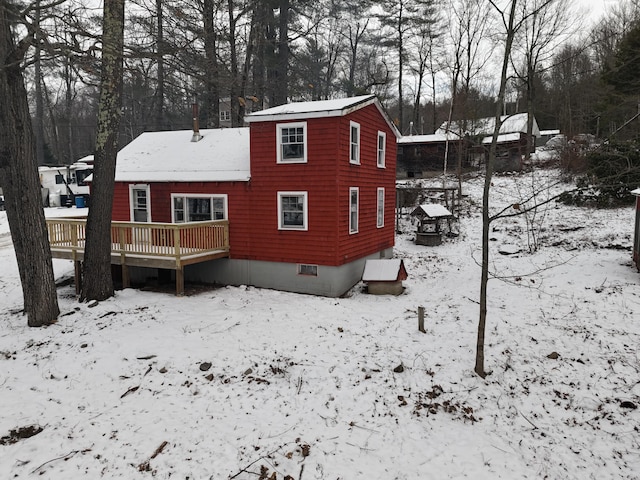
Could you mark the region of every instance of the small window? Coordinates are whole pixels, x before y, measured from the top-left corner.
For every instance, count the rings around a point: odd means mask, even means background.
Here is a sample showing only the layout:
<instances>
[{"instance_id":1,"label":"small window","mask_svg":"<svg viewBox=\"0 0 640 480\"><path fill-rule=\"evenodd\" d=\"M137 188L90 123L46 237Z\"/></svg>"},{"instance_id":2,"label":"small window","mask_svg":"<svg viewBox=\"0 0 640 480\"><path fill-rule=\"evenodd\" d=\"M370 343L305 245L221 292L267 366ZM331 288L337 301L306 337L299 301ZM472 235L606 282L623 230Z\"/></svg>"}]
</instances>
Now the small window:
<instances>
[{"instance_id":1,"label":"small window","mask_svg":"<svg viewBox=\"0 0 640 480\"><path fill-rule=\"evenodd\" d=\"M185 197L173 197L173 219L174 223L181 223L185 222L185 210L184 205Z\"/></svg>"},{"instance_id":2,"label":"small window","mask_svg":"<svg viewBox=\"0 0 640 480\"><path fill-rule=\"evenodd\" d=\"M385 188L378 188L377 191L377 227L380 228L384 227L384 214L385 192Z\"/></svg>"},{"instance_id":3,"label":"small window","mask_svg":"<svg viewBox=\"0 0 640 480\"><path fill-rule=\"evenodd\" d=\"M350 163L359 164L360 162L360 125L355 122L350 122Z\"/></svg>"},{"instance_id":4,"label":"small window","mask_svg":"<svg viewBox=\"0 0 640 480\"><path fill-rule=\"evenodd\" d=\"M227 110L223 110L225 111L220 111L220 121L230 121L231 119L231 112Z\"/></svg>"},{"instance_id":5,"label":"small window","mask_svg":"<svg viewBox=\"0 0 640 480\"><path fill-rule=\"evenodd\" d=\"M56 174L55 177L55 183L58 184L63 184L65 183L64 176L60 174Z\"/></svg>"},{"instance_id":6,"label":"small window","mask_svg":"<svg viewBox=\"0 0 640 480\"><path fill-rule=\"evenodd\" d=\"M318 274L318 267L317 265L313 265L299 264L298 267L298 274L300 275L313 276L317 276Z\"/></svg>"},{"instance_id":7,"label":"small window","mask_svg":"<svg viewBox=\"0 0 640 480\"><path fill-rule=\"evenodd\" d=\"M350 189L349 212L349 233L351 234L358 233L359 207L359 190L356 186Z\"/></svg>"},{"instance_id":8,"label":"small window","mask_svg":"<svg viewBox=\"0 0 640 480\"><path fill-rule=\"evenodd\" d=\"M378 135L377 156L377 166L380 168L385 168L385 162L386 140L386 133L378 131Z\"/></svg>"},{"instance_id":9,"label":"small window","mask_svg":"<svg viewBox=\"0 0 640 480\"><path fill-rule=\"evenodd\" d=\"M78 186L83 186L87 185L85 181L84 181L92 172L92 170L78 170L76 173Z\"/></svg>"},{"instance_id":10,"label":"small window","mask_svg":"<svg viewBox=\"0 0 640 480\"><path fill-rule=\"evenodd\" d=\"M306 121L298 123L277 124L277 163L306 163L307 159Z\"/></svg>"},{"instance_id":11,"label":"small window","mask_svg":"<svg viewBox=\"0 0 640 480\"><path fill-rule=\"evenodd\" d=\"M174 223L219 220L225 220L227 217L227 195L200 195L172 194L172 214Z\"/></svg>"},{"instance_id":12,"label":"small window","mask_svg":"<svg viewBox=\"0 0 640 480\"><path fill-rule=\"evenodd\" d=\"M281 230L308 230L307 219L307 192L278 192L278 213L279 221L278 228Z\"/></svg>"}]
</instances>

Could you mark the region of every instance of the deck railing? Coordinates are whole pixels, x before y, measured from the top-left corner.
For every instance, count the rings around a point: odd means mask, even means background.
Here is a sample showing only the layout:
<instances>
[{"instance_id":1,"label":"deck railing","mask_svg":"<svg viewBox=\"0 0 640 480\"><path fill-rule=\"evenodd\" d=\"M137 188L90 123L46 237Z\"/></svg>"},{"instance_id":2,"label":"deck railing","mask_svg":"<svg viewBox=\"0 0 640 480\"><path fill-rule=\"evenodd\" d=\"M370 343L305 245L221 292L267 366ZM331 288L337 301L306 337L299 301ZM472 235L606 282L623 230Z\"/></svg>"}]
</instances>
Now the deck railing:
<instances>
[{"instance_id":1,"label":"deck railing","mask_svg":"<svg viewBox=\"0 0 640 480\"><path fill-rule=\"evenodd\" d=\"M215 251L229 251L228 220L217 221L193 222L176 224L164 223L111 222L111 233L112 253L123 255L135 255L155 257L173 257L179 262L182 257L186 256ZM51 249L58 251L66 251L76 254L84 252L86 236L86 219L75 219L57 218L47 220L47 224Z\"/></svg>"}]
</instances>

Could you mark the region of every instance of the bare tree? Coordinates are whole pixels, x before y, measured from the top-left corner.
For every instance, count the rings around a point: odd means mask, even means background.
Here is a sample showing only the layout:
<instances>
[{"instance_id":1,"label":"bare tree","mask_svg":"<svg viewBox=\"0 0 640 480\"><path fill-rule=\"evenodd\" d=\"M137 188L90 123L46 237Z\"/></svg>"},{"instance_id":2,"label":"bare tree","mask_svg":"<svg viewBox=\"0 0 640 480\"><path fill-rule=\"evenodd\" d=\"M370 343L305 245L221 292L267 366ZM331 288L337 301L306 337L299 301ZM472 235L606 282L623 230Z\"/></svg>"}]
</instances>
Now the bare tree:
<instances>
[{"instance_id":1,"label":"bare tree","mask_svg":"<svg viewBox=\"0 0 640 480\"><path fill-rule=\"evenodd\" d=\"M15 3L4 0L0 0L0 183L3 190L7 215L14 245L23 292L24 312L28 315L28 326L41 326L54 323L59 315L55 283L44 213L42 208L34 138L22 69L22 63L26 53L33 40L34 28L27 20L28 11L33 5L27 6L26 10L20 11ZM27 28L27 35L16 44L11 28L19 21Z\"/></svg>"},{"instance_id":2,"label":"bare tree","mask_svg":"<svg viewBox=\"0 0 640 480\"><path fill-rule=\"evenodd\" d=\"M210 128L215 128L220 126L220 83L218 69L217 47L218 37L215 22L215 17L218 8L214 0L203 0L203 12L204 40L205 66L204 70L205 102L204 107L205 121L205 125Z\"/></svg>"},{"instance_id":3,"label":"bare tree","mask_svg":"<svg viewBox=\"0 0 640 480\"><path fill-rule=\"evenodd\" d=\"M508 74L511 53L514 40L517 33L529 16L535 14L537 10L530 12L523 17L516 19L518 0L510 0L504 8L498 5L495 0L488 0L498 13L503 27L504 47L499 90L497 98L495 114L495 122L489 156L486 165L482 207L482 252L479 319L476 346L476 355L474 371L481 377L485 378L487 374L485 367L485 336L487 316L487 289L489 277L489 237L491 224L499 215L490 215L490 192L496 155L497 141L501 125L501 118L507 83L509 79ZM548 0L538 5L541 9L554 0ZM530 208L536 208L535 204Z\"/></svg>"},{"instance_id":4,"label":"bare tree","mask_svg":"<svg viewBox=\"0 0 640 480\"><path fill-rule=\"evenodd\" d=\"M480 0L459 0L451 5L449 20L449 28L451 45L449 54L448 65L450 80L451 96L448 115L443 174L443 183L446 182L447 164L449 153L450 136L449 131L453 126L453 133L459 146L457 153L458 196L462 196L462 160L465 155L463 139L467 133L470 117L469 101L472 85L479 73L483 71L491 56L491 51L484 42L491 18L489 5ZM453 120L454 116L459 118L454 127Z\"/></svg>"},{"instance_id":5,"label":"bare tree","mask_svg":"<svg viewBox=\"0 0 640 480\"><path fill-rule=\"evenodd\" d=\"M102 300L113 296L113 284L111 272L111 221L116 159L118 148L118 133L121 115L123 72L124 14L125 0L111 0L104 3L102 65L102 74L92 189L92 202L87 221L83 281L80 300Z\"/></svg>"},{"instance_id":6,"label":"bare tree","mask_svg":"<svg viewBox=\"0 0 640 480\"><path fill-rule=\"evenodd\" d=\"M504 41L504 49L499 91L496 105L495 120L495 126L488 160L486 166L483 194L482 215L482 254L480 300L480 310L476 348L476 358L474 371L482 378L486 377L484 358L485 336L487 313L487 288L489 276L489 238L491 218L489 209L490 201L490 189L496 153L497 138L500 130L501 123L500 121L508 77L508 69L511 50L516 31L515 16L517 0L511 0L508 14L491 0L489 0L493 6L500 14L506 33Z\"/></svg>"},{"instance_id":7,"label":"bare tree","mask_svg":"<svg viewBox=\"0 0 640 480\"><path fill-rule=\"evenodd\" d=\"M398 127L402 133L404 129L404 73L407 57L407 40L412 34L416 26L434 23L435 9L433 8L434 0L384 0L380 2L384 13L377 16L383 28L380 34L381 43L394 51L397 58L397 85L398 107Z\"/></svg>"},{"instance_id":8,"label":"bare tree","mask_svg":"<svg viewBox=\"0 0 640 480\"><path fill-rule=\"evenodd\" d=\"M526 19L519 30L515 44L513 67L515 74L524 86L525 93L526 109L528 115L527 130L527 145L525 156L527 161L533 148L533 134L534 108L536 97L536 78L552 57L555 48L562 40L564 36L571 33L575 29L580 27L580 22L576 20L576 15L570 16L571 3L564 0L534 0L520 4L520 16ZM540 5L545 5L543 9ZM570 31L570 21L572 22Z\"/></svg>"},{"instance_id":9,"label":"bare tree","mask_svg":"<svg viewBox=\"0 0 640 480\"><path fill-rule=\"evenodd\" d=\"M415 78L415 90L412 120L414 126L420 134L425 134L422 124L425 120L420 117L423 84L428 76L431 80L430 89L430 99L434 106L437 101L436 92L436 76L442 66L436 61L436 57L444 53L441 47L445 26L439 13L436 9L436 4L424 7L430 10L431 22L421 23L415 26L415 34L409 41L410 54L408 58L408 63ZM435 130L435 107L431 122Z\"/></svg>"}]
</instances>

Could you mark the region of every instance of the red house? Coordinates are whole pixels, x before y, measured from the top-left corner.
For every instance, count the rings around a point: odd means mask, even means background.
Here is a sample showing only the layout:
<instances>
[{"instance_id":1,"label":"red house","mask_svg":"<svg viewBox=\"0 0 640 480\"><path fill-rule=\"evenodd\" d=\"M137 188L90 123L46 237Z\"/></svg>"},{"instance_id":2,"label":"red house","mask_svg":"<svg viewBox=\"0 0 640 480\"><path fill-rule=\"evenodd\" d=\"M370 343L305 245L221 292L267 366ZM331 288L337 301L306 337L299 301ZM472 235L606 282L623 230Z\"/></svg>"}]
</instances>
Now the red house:
<instances>
[{"instance_id":1,"label":"red house","mask_svg":"<svg viewBox=\"0 0 640 480\"><path fill-rule=\"evenodd\" d=\"M330 296L341 296L361 279L366 259L391 257L393 253L397 130L374 95L346 99L295 103L253 113L245 117L249 127L211 130L144 133L118 153L112 221L123 221L177 223L228 219L229 257L188 265L183 273L187 280L229 285L246 285ZM131 274L146 277L150 272L141 270Z\"/></svg>"}]
</instances>

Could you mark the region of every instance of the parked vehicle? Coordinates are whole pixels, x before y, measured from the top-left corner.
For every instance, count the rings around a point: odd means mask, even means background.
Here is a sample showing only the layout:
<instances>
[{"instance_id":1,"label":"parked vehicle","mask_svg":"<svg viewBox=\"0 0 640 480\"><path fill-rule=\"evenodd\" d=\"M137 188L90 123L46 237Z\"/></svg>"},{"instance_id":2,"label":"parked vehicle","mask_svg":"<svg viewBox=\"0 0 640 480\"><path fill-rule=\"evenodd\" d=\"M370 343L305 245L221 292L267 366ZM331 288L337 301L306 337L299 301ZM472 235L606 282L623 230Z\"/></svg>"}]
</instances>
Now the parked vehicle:
<instances>
[{"instance_id":1,"label":"parked vehicle","mask_svg":"<svg viewBox=\"0 0 640 480\"><path fill-rule=\"evenodd\" d=\"M93 171L93 155L82 159L70 165L56 166L43 166L39 167L39 173L41 185L43 192L43 200L44 206L49 206L53 207L66 206L70 207L76 204L76 198L82 198L82 204L85 205L89 197L89 184L84 181Z\"/></svg>"}]
</instances>

